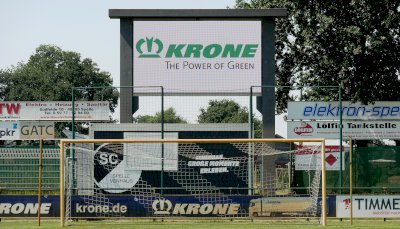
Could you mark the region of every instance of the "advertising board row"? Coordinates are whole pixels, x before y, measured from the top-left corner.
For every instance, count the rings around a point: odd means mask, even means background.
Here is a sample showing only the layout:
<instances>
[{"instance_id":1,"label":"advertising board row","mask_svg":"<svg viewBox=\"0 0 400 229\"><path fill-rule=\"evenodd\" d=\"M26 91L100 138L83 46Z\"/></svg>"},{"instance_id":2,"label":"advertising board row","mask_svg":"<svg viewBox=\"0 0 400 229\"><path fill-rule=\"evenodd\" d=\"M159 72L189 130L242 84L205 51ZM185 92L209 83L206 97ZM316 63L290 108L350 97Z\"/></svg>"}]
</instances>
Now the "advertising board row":
<instances>
[{"instance_id":1,"label":"advertising board row","mask_svg":"<svg viewBox=\"0 0 400 229\"><path fill-rule=\"evenodd\" d=\"M268 198L257 196L225 196L231 200L229 203L217 202L211 204L207 203L202 203L193 196L166 196L162 198L150 198L142 204L144 198L137 198L133 196L114 196L104 197L109 200L108 204L100 205L95 205L85 202L83 197L75 196L72 199L72 216L77 217L95 217L104 214L110 216L114 214L120 217L150 217L159 215L166 216L184 216L199 217L203 216L212 217L230 216L235 217L251 217L262 216L262 209L257 207L258 201L267 201ZM353 217L358 218L400 218L400 196L392 195L354 195L352 199L353 205ZM0 198L0 217L33 217L37 216L39 206L37 202L37 196L10 196L2 195ZM350 197L345 195L329 195L327 203L328 216L340 218L350 218ZM59 196L44 196L40 208L42 216L59 217ZM271 197L276 205L275 207L279 207L279 203L285 204L285 197L278 199ZM151 205L150 209L145 207L146 204ZM297 197L287 197L287 201L288 199Z\"/></svg>"},{"instance_id":2,"label":"advertising board row","mask_svg":"<svg viewBox=\"0 0 400 229\"><path fill-rule=\"evenodd\" d=\"M287 206L296 200L298 213L302 212L307 215L309 209L308 208L312 203L309 198L297 196L298 197L274 197L268 198L260 196L234 195L225 195L215 200L215 196L209 196L213 201L206 202L199 200L197 196L179 195L166 195L162 197L152 196L101 196L104 201L97 203L89 201L82 196L72 196L71 201L71 217L155 217L159 216L168 217L249 217L272 216L272 213L281 213L281 217L290 216ZM39 206L37 202L37 196L12 196L0 195L0 217L36 217L38 212ZM59 196L43 196L40 208L42 216L57 217L60 215L59 202ZM335 211L335 196L328 196L328 215L334 217Z\"/></svg>"}]
</instances>

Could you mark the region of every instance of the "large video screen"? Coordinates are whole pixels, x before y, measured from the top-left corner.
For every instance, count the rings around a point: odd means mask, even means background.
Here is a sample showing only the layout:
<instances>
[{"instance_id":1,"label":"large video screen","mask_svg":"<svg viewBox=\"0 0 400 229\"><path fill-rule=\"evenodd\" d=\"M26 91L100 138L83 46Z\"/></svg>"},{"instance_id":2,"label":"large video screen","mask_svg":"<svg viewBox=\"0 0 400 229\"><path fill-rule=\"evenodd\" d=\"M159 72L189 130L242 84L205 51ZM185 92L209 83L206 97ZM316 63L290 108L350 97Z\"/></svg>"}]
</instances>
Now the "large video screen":
<instances>
[{"instance_id":1,"label":"large video screen","mask_svg":"<svg viewBox=\"0 0 400 229\"><path fill-rule=\"evenodd\" d=\"M181 94L186 93L231 93L242 94L249 93L251 86L261 86L261 21L134 21L134 35L133 80L134 86L163 86L165 93Z\"/></svg>"}]
</instances>

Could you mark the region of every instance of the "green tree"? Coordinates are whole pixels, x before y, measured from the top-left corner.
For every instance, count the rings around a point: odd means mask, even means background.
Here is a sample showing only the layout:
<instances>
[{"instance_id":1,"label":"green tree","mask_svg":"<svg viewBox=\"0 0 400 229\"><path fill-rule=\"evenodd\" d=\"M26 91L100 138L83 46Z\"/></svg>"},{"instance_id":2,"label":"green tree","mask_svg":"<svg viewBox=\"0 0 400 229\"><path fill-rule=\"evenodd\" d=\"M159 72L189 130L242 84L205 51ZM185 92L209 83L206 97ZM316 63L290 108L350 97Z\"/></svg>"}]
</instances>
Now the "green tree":
<instances>
[{"instance_id":1,"label":"green tree","mask_svg":"<svg viewBox=\"0 0 400 229\"><path fill-rule=\"evenodd\" d=\"M0 70L0 99L7 101L72 101L72 87L84 87L103 86L108 88L102 90L97 89L74 90L75 100L102 101L110 101L110 110L113 112L117 104L119 94L116 89L110 88L112 81L110 73L99 70L98 65L88 58L82 58L80 54L72 51L65 51L56 46L50 45L40 45L26 63L20 63L8 69ZM60 132L64 127L72 125L71 124L61 123L57 123L57 128ZM83 133L87 132L87 128L83 128L83 125L78 127Z\"/></svg>"},{"instance_id":2,"label":"green tree","mask_svg":"<svg viewBox=\"0 0 400 229\"><path fill-rule=\"evenodd\" d=\"M247 108L241 106L233 100L224 99L222 100L210 100L207 108L201 108L200 113L198 117L198 122L201 123L249 123L249 112ZM261 122L258 118L253 118L255 132L254 134L256 138L260 138L262 135L262 127Z\"/></svg>"},{"instance_id":3,"label":"green tree","mask_svg":"<svg viewBox=\"0 0 400 229\"><path fill-rule=\"evenodd\" d=\"M365 103L382 100L397 101L400 97L399 85L400 65L400 38L399 34L400 28L400 2L390 0L320 1L300 1L278 0L269 1L261 0L236 0L236 8L287 8L289 13L287 18L276 19L277 40L276 44L277 54L277 77L276 81L278 86L306 85L321 86L332 86L343 85L343 100L358 101ZM306 91L305 99L321 99L338 100L338 94L336 90L313 89ZM277 107L279 112L284 111L289 98L288 89L279 89L277 93Z\"/></svg>"},{"instance_id":4,"label":"green tree","mask_svg":"<svg viewBox=\"0 0 400 229\"><path fill-rule=\"evenodd\" d=\"M183 118L181 116L177 115L175 109L171 107L164 111L164 123L187 123L187 121ZM156 112L156 114L154 115L140 115L135 118L134 116L133 120L134 122L139 123L161 123L162 118L161 115L162 115L161 112Z\"/></svg>"}]
</instances>

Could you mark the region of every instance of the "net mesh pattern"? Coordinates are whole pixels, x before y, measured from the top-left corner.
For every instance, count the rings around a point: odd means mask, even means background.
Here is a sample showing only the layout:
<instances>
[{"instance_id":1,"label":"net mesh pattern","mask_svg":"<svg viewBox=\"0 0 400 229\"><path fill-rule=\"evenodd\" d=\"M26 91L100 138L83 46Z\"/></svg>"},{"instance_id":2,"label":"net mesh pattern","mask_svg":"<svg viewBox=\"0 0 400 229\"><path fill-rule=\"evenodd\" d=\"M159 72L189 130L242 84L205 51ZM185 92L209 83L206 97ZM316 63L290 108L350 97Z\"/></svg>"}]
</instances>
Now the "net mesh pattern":
<instances>
[{"instance_id":1,"label":"net mesh pattern","mask_svg":"<svg viewBox=\"0 0 400 229\"><path fill-rule=\"evenodd\" d=\"M233 187L224 186L212 178L216 176L234 177L234 182L241 182L247 187L251 185L251 189L245 189L246 194L258 195L260 197L251 201L248 209L240 208L237 214L228 217L289 215L294 217L303 216L318 218L320 209L319 197L321 174L321 163L317 156L321 149L319 145L303 147L303 151L308 148L312 153L306 157L297 157L299 150L279 150L275 144L242 142L226 144L222 147L216 147L212 144L179 143L177 149L177 157L165 156L172 164L176 162L176 168L169 171L164 171L165 176L176 185L176 189L184 192L202 204L230 204L235 203L227 190ZM115 204L110 200L110 195L117 193L130 196L147 211L148 216L155 216L154 201L164 198L158 186L159 182L152 181L146 173L153 174L154 171L144 171L131 187L105 187L101 185L99 180L107 175L99 175L98 169L107 174L121 168L123 161L130 157L135 157L135 153L123 151L126 146L132 142L122 144L104 144L99 146L94 144L82 145L66 148L67 156L65 166L66 221L71 220L74 216L72 196L79 196L83 204L95 206L107 206L111 210ZM304 169L310 182L305 194L300 195L292 190L291 183L295 169L295 163L299 160L308 160L301 164L307 164L311 167ZM136 160L143 160L143 165L151 161L160 163L163 159L156 156L163 154L155 153L144 155L142 152ZM107 218L112 217L122 217L121 213L108 212L96 213L93 217ZM218 164L215 169L216 173L212 173L214 168L201 168L191 165L197 163ZM102 159L111 157L106 157L100 155L113 155L114 163L98 164ZM123 171L135 170L125 163ZM140 143L140 149L146 144ZM109 191L114 188L118 191ZM160 175L160 170L155 172Z\"/></svg>"}]
</instances>

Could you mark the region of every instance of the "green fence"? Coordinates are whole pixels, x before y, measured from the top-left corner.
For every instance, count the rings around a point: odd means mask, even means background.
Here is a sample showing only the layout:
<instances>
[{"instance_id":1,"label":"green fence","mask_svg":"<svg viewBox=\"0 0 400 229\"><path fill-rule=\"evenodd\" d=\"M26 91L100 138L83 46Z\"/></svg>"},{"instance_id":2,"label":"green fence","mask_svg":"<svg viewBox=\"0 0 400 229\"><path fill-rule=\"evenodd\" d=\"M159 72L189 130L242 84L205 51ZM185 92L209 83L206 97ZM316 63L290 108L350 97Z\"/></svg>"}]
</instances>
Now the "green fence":
<instances>
[{"instance_id":1,"label":"green fence","mask_svg":"<svg viewBox=\"0 0 400 229\"><path fill-rule=\"evenodd\" d=\"M353 193L359 194L390 193L400 193L400 147L396 146L371 146L369 147L354 147L353 154ZM332 171L327 174L328 182L328 187L335 193L339 192L339 179L338 181L339 171ZM348 194L349 190L350 181L349 170L349 154L346 152L345 163L345 169L343 172L343 192Z\"/></svg>"},{"instance_id":2,"label":"green fence","mask_svg":"<svg viewBox=\"0 0 400 229\"><path fill-rule=\"evenodd\" d=\"M39 146L23 146L19 147L4 147L0 148L0 194L37 194L38 190L39 168ZM53 194L58 193L59 187L59 148L55 146L47 146L43 148L42 187L42 194Z\"/></svg>"}]
</instances>

